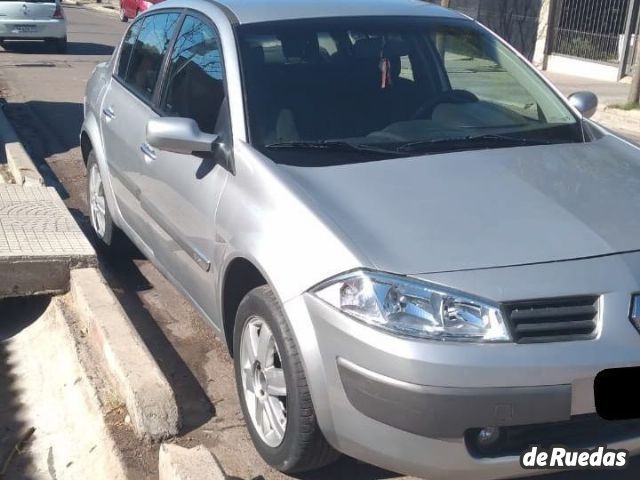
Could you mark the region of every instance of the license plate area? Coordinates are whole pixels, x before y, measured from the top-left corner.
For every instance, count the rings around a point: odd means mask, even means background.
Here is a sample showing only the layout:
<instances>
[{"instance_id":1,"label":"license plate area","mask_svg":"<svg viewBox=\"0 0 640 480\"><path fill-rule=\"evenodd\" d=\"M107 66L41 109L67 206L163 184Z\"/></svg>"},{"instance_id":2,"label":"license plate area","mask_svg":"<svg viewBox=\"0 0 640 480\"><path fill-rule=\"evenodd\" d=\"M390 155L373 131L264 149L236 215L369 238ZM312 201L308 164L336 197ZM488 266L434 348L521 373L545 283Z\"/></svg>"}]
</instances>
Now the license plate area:
<instances>
[{"instance_id":1,"label":"license plate area","mask_svg":"<svg viewBox=\"0 0 640 480\"><path fill-rule=\"evenodd\" d=\"M597 376L594 383L594 394L597 414L605 420L621 420L640 419L640 402L634 393L640 381L640 367L611 369L600 372Z\"/></svg>"},{"instance_id":2,"label":"license plate area","mask_svg":"<svg viewBox=\"0 0 640 480\"><path fill-rule=\"evenodd\" d=\"M19 33L32 33L36 31L37 29L36 25L24 24L26 25L15 25L14 28L14 32Z\"/></svg>"}]
</instances>

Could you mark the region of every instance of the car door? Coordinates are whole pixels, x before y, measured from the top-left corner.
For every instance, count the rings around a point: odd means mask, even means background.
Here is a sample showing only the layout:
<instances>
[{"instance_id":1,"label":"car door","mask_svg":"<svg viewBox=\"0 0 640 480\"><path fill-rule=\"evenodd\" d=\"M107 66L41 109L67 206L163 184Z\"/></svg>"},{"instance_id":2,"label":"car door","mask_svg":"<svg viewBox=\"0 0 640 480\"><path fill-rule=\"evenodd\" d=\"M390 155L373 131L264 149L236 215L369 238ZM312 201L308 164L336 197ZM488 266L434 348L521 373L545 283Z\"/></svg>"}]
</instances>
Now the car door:
<instances>
[{"instance_id":1,"label":"car door","mask_svg":"<svg viewBox=\"0 0 640 480\"><path fill-rule=\"evenodd\" d=\"M156 224L158 236L154 246L157 258L168 273L205 312L214 312L213 273L212 262L216 252L214 221L216 208L229 173L225 168L231 145L230 121L219 37L213 25L197 14L187 13L177 37L168 63L159 102L160 115L195 119L202 132L219 135L220 142L212 154L186 155L156 150L154 159L148 165L150 178L144 193L143 207Z\"/></svg>"},{"instance_id":2,"label":"car door","mask_svg":"<svg viewBox=\"0 0 640 480\"><path fill-rule=\"evenodd\" d=\"M145 170L150 157L145 153L146 139L146 125L149 119L157 115L153 107L156 85L165 57L174 34L181 13L173 11L166 11L142 17L135 21L127 33L123 42L119 59L101 106L101 126L105 149L113 185L119 208L126 223L149 248L151 239L148 229L148 222L140 203L141 192L144 188Z\"/></svg>"}]
</instances>

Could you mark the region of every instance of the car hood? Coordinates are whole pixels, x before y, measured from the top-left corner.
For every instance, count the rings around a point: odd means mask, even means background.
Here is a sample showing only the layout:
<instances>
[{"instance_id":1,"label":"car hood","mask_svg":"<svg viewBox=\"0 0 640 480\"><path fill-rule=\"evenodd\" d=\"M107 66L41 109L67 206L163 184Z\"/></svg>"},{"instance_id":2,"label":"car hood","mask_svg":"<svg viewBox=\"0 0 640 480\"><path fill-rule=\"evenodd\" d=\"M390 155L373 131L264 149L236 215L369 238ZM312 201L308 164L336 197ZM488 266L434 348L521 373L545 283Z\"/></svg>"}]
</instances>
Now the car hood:
<instances>
[{"instance_id":1,"label":"car hood","mask_svg":"<svg viewBox=\"0 0 640 480\"><path fill-rule=\"evenodd\" d=\"M590 143L551 145L450 153L326 167L281 167L307 193L310 201L334 222L339 234L346 236L372 266L385 271L408 274L427 273L551 262L640 250L640 150L612 136L606 136Z\"/></svg>"}]
</instances>

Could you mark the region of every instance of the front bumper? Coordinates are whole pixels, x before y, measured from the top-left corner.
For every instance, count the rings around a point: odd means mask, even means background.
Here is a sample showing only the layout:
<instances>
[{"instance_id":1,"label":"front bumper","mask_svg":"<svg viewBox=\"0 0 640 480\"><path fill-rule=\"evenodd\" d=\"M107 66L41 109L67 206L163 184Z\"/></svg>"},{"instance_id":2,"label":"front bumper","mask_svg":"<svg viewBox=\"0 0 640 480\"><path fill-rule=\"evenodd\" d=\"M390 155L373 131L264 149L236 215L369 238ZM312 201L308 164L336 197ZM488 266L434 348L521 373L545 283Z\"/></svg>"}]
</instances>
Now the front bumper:
<instances>
[{"instance_id":1,"label":"front bumper","mask_svg":"<svg viewBox=\"0 0 640 480\"><path fill-rule=\"evenodd\" d=\"M13 20L7 19L0 21L0 39L26 40L39 39L53 39L64 38L67 34L66 21L62 19L30 20Z\"/></svg>"},{"instance_id":2,"label":"front bumper","mask_svg":"<svg viewBox=\"0 0 640 480\"><path fill-rule=\"evenodd\" d=\"M395 380L365 369L339 357L337 363L342 386L351 405L364 415L390 426L421 436L436 438L462 438L469 429L487 426L512 426L567 421L571 416L571 385L560 385L529 387L460 388L424 386Z\"/></svg>"},{"instance_id":3,"label":"front bumper","mask_svg":"<svg viewBox=\"0 0 640 480\"><path fill-rule=\"evenodd\" d=\"M464 439L468 433L489 426L513 428L532 425L545 430L545 425L568 425L595 412L593 381L602 369L640 366L640 336L628 319L631 294L640 290L640 254L631 254L605 258L475 272L462 272L424 277L430 280L500 301L592 294L601 294L598 335L592 340L536 344L457 344L406 339L378 332L349 318L307 293L284 304L301 351L320 427L331 444L342 452L388 469L432 479L447 478L478 480L532 475L522 469L517 452L488 456L478 456ZM640 429L624 435L604 436L607 429L599 428L581 438L583 448L605 442L613 448L625 448L633 454L640 453Z\"/></svg>"}]
</instances>

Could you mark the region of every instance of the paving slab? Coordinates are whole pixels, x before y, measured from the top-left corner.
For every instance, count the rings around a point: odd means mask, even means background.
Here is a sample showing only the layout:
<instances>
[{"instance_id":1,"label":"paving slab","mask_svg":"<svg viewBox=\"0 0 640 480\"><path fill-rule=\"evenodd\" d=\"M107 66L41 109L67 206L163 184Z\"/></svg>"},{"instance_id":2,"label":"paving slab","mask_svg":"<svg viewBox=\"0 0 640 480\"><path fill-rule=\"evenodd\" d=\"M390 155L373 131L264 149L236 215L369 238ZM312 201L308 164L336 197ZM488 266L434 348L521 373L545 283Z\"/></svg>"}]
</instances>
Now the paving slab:
<instances>
[{"instance_id":1,"label":"paving slab","mask_svg":"<svg viewBox=\"0 0 640 480\"><path fill-rule=\"evenodd\" d=\"M0 297L19 296L46 293L55 293L67 291L69 287L69 269L90 266L97 264L95 252L55 190L50 187L37 186L29 187L7 184L0 184Z\"/></svg>"}]
</instances>

